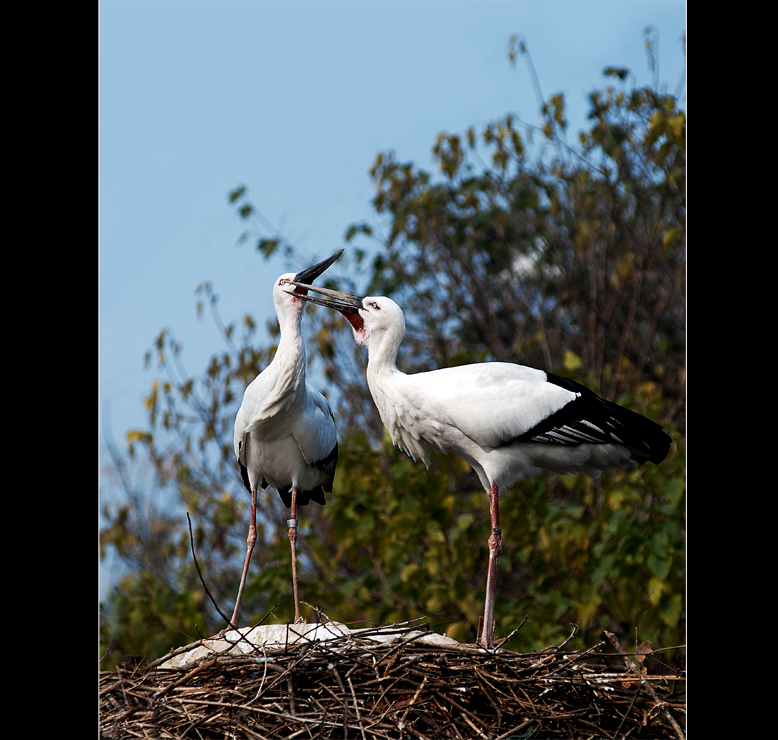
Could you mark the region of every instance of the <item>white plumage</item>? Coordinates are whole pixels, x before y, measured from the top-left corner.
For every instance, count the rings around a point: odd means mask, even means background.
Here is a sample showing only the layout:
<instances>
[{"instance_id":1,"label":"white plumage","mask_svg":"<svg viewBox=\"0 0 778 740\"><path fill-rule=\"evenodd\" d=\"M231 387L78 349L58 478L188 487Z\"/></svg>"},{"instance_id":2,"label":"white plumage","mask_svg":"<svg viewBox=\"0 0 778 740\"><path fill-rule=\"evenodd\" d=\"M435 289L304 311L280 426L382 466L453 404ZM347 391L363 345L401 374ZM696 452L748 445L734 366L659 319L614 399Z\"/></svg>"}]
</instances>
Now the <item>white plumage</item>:
<instances>
[{"instance_id":1,"label":"white plumage","mask_svg":"<svg viewBox=\"0 0 778 740\"><path fill-rule=\"evenodd\" d=\"M277 490L286 507L291 509L289 526L295 611L295 621L300 621L296 566L297 506L306 506L312 501L325 506L325 492L331 492L338 456L337 437L333 414L325 397L306 383L306 355L300 325L305 304L302 299L305 289L295 287L294 280L310 282L324 272L341 254L341 250L329 258L299 273L286 273L276 280L273 289L273 299L280 330L279 342L273 360L247 387L234 424L234 450L244 484L251 495L251 520L241 581L232 618L232 626L237 627L236 620L256 535L256 497L258 489L270 486Z\"/></svg>"},{"instance_id":2,"label":"white plumage","mask_svg":"<svg viewBox=\"0 0 778 740\"><path fill-rule=\"evenodd\" d=\"M492 527L484 620L479 639L485 646L492 647L495 584L502 543L499 521L499 491L515 482L522 475L544 467L559 473L585 472L596 477L603 471L637 462L661 462L669 451L670 438L658 424L632 411L604 400L579 383L535 369L504 362L480 363L408 375L397 369L396 358L405 330L403 311L388 297L362 297L296 284L333 299L323 300L307 296L303 299L337 309L350 321L356 341L368 347L367 382L381 418L394 443L415 460L420 459L429 467L427 446L441 452L458 454L473 467L489 497Z\"/></svg>"},{"instance_id":3,"label":"white plumage","mask_svg":"<svg viewBox=\"0 0 778 740\"><path fill-rule=\"evenodd\" d=\"M333 414L325 397L307 384L305 377L305 355L301 341L297 347L292 342L300 339L298 328L297 337L289 337L293 332L282 330L282 338L273 362L246 389L242 403L235 420L234 447L245 485L249 491L270 486L276 489L287 507L291 505L291 488L297 487L297 505L307 505L310 499L325 505L324 491L331 491L335 460L330 459L338 448ZM284 281L295 277L291 274L280 278L275 288L283 289ZM299 305L291 307L298 311L302 306L300 299L289 297ZM294 363L283 362L293 357Z\"/></svg>"}]
</instances>

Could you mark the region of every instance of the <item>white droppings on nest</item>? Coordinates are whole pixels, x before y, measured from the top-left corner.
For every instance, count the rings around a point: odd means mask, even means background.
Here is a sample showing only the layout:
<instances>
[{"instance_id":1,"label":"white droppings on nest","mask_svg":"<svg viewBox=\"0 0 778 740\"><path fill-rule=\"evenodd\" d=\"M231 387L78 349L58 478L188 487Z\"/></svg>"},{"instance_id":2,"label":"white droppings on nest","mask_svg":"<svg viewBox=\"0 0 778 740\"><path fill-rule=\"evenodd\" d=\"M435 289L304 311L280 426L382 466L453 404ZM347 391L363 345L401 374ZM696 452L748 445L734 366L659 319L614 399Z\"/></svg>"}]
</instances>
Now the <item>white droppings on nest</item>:
<instances>
[{"instance_id":1,"label":"white droppings on nest","mask_svg":"<svg viewBox=\"0 0 778 740\"><path fill-rule=\"evenodd\" d=\"M390 643L397 640L418 642L429 645L451 647L462 647L457 641L444 635L418 630L410 630L401 626L388 626L380 629L370 628L352 630L344 624L330 621L326 623L308 623L269 625L260 625L252 628L248 627L228 631L222 636L192 644L160 665L161 669L186 667L212 655L241 655L305 643L319 643L352 638L359 641L379 643Z\"/></svg>"}]
</instances>

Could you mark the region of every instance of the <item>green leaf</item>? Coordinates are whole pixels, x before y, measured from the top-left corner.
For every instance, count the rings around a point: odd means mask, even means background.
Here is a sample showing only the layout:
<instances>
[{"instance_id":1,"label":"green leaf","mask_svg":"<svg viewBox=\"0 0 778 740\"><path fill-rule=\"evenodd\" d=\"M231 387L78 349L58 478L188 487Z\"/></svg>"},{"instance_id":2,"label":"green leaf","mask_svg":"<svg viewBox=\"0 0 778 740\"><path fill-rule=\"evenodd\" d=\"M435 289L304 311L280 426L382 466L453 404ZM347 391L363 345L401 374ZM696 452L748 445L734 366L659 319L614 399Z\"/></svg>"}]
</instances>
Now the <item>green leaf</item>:
<instances>
[{"instance_id":1,"label":"green leaf","mask_svg":"<svg viewBox=\"0 0 778 740\"><path fill-rule=\"evenodd\" d=\"M683 600L681 594L676 593L663 602L660 611L663 621L670 627L675 628L679 623L683 607Z\"/></svg>"},{"instance_id":2,"label":"green leaf","mask_svg":"<svg viewBox=\"0 0 778 740\"><path fill-rule=\"evenodd\" d=\"M648 563L649 567L656 577L662 581L666 581L672 565L672 558L659 556L660 555L652 554L648 556Z\"/></svg>"},{"instance_id":3,"label":"green leaf","mask_svg":"<svg viewBox=\"0 0 778 740\"><path fill-rule=\"evenodd\" d=\"M246 190L245 186L240 186L235 189L229 193L229 202L233 203L241 197Z\"/></svg>"},{"instance_id":4,"label":"green leaf","mask_svg":"<svg viewBox=\"0 0 778 740\"><path fill-rule=\"evenodd\" d=\"M345 234L345 240L349 243L357 234L363 234L367 236L372 236L373 230L369 224L363 223L353 224L349 226Z\"/></svg>"},{"instance_id":5,"label":"green leaf","mask_svg":"<svg viewBox=\"0 0 778 740\"><path fill-rule=\"evenodd\" d=\"M606 77L616 77L623 81L629 76L630 70L624 67L608 66L603 71L603 75Z\"/></svg>"},{"instance_id":6,"label":"green leaf","mask_svg":"<svg viewBox=\"0 0 778 740\"><path fill-rule=\"evenodd\" d=\"M260 239L257 246L258 250L262 252L265 258L269 258L274 252L277 248L279 244L279 240L275 239L270 239L264 238Z\"/></svg>"}]
</instances>

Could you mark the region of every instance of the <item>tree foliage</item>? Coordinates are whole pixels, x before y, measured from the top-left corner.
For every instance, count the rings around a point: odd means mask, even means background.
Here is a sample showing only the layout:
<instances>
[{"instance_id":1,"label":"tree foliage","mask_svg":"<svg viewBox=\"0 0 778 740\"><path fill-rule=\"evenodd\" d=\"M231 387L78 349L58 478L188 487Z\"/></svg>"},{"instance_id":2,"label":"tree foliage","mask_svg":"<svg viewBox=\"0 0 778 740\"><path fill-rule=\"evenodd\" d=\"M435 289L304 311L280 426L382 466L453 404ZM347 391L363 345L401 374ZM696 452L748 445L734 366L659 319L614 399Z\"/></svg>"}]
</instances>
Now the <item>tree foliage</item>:
<instances>
[{"instance_id":1,"label":"tree foliage","mask_svg":"<svg viewBox=\"0 0 778 740\"><path fill-rule=\"evenodd\" d=\"M517 361L577 378L604 395L663 423L675 440L666 462L602 477L540 475L520 482L503 499L501 513L505 545L498 588L497 636L505 636L527 619L509 646L536 650L565 638L575 623L580 647L602 628L667 646L683 643L685 564L684 358L685 354L685 117L676 97L650 87L631 86L628 71L610 67L604 87L590 94L588 128L569 146L564 94L554 95L541 105L542 126L530 128L511 113L477 130L439 134L433 147L437 171L428 173L390 151L379 153L369 173L375 185L376 224L356 223L346 229L348 275L330 269L327 282L346 291L392 295L405 309L408 329L398 365L409 372L476 361ZM268 321L268 347L251 315L224 325L212 286L201 285L199 301L220 328L225 344L199 376L189 377L180 364L182 349L170 331L161 332L147 358L157 374L147 399L148 429L129 433L127 452L113 451L114 467L125 499L104 505L103 548L113 548L128 568L104 607L101 636L109 664L129 654L149 657L220 629L235 597L246 534L248 497L240 482L232 451L232 424L244 387L271 360L278 326ZM457 639L473 639L483 604L489 509L474 473L460 460L435 454L429 472L390 446L364 382L365 358L340 315L311 307L304 320L312 369L337 409L341 451L334 492L325 508L307 507L301 519L300 587L303 600L331 618L349 622L393 622L422 616ZM259 495L262 515L244 603L247 621L290 618L291 608L289 553L283 506L274 491ZM295 248L264 223L241 186L229 195L262 259L289 257ZM130 468L152 475L130 482Z\"/></svg>"}]
</instances>

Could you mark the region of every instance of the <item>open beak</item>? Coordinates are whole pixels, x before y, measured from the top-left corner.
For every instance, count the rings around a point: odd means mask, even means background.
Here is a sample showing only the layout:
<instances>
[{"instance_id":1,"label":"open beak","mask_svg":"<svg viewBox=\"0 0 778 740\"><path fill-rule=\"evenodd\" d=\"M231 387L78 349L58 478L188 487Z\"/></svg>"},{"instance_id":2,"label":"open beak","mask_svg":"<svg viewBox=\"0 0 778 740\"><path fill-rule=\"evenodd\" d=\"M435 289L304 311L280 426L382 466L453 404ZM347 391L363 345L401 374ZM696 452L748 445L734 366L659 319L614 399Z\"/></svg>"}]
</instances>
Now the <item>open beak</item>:
<instances>
[{"instance_id":1,"label":"open beak","mask_svg":"<svg viewBox=\"0 0 778 740\"><path fill-rule=\"evenodd\" d=\"M311 283L318 277L340 257L345 249L341 249L328 258L318 263L303 270L296 274L294 284L299 287L298 281L303 284ZM304 291L295 290L295 294L304 293ZM305 288L310 287L306 285Z\"/></svg>"},{"instance_id":2,"label":"open beak","mask_svg":"<svg viewBox=\"0 0 778 740\"><path fill-rule=\"evenodd\" d=\"M323 288L314 287L311 282L320 275L333 263L338 259L344 250L342 249L329 258L298 273L290 284L295 286L293 295L304 301L320 305L337 310L345 317L356 331L360 331L363 327L363 320L359 312L362 307L362 297ZM327 300L309 295L309 291L328 297L331 300Z\"/></svg>"},{"instance_id":3,"label":"open beak","mask_svg":"<svg viewBox=\"0 0 778 740\"><path fill-rule=\"evenodd\" d=\"M306 292L302 296L305 301L328 307L336 310L343 314L347 317L357 315L362 306L362 297L344 293L324 288L315 287L300 280L298 274L292 284ZM308 295L308 291L327 296L331 300L326 300Z\"/></svg>"}]
</instances>

